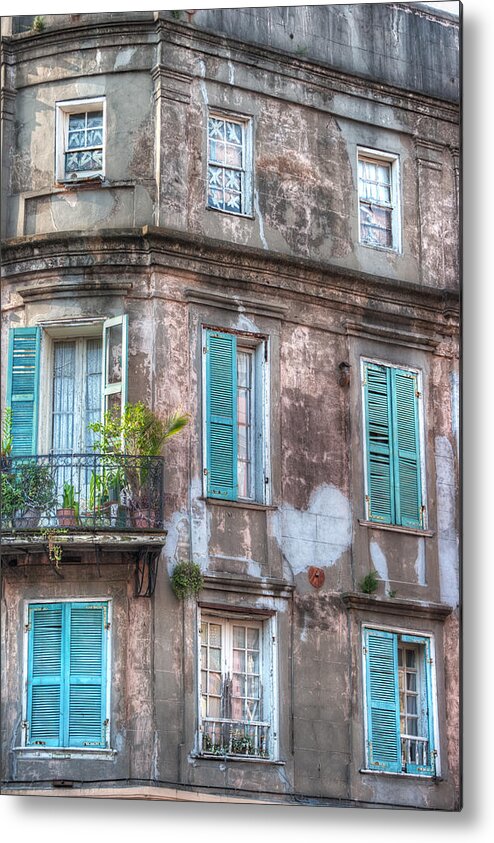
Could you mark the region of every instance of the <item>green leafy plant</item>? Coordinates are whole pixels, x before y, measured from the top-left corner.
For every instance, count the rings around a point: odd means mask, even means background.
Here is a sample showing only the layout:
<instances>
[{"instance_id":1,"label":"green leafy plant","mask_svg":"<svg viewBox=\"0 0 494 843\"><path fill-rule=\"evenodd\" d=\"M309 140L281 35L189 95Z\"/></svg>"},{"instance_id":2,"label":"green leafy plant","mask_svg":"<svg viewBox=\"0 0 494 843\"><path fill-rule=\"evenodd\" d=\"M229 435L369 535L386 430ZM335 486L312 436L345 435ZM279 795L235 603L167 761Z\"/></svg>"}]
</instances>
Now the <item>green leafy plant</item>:
<instances>
[{"instance_id":1,"label":"green leafy plant","mask_svg":"<svg viewBox=\"0 0 494 843\"><path fill-rule=\"evenodd\" d=\"M109 411L105 413L103 421L90 424L88 428L100 437L93 443L93 449L105 455L118 454L125 454L129 456L160 456L167 440L181 431L189 421L189 414L179 409L171 414L164 420L160 419L154 412L141 402L133 404L127 404L122 415L117 411L113 413Z\"/></svg>"},{"instance_id":2,"label":"green leafy plant","mask_svg":"<svg viewBox=\"0 0 494 843\"><path fill-rule=\"evenodd\" d=\"M5 407L2 428L2 434L0 454L2 458L10 456L13 446L12 423L12 407Z\"/></svg>"},{"instance_id":3,"label":"green leafy plant","mask_svg":"<svg viewBox=\"0 0 494 843\"><path fill-rule=\"evenodd\" d=\"M33 32L40 32L44 31L45 27L45 24L44 17L39 15L34 18L31 28Z\"/></svg>"},{"instance_id":4,"label":"green leafy plant","mask_svg":"<svg viewBox=\"0 0 494 843\"><path fill-rule=\"evenodd\" d=\"M359 583L359 587L360 591L366 594L372 594L377 590L378 586L378 579L375 571L373 570L368 573Z\"/></svg>"},{"instance_id":5,"label":"green leafy plant","mask_svg":"<svg viewBox=\"0 0 494 843\"><path fill-rule=\"evenodd\" d=\"M396 590L388 590L387 595L388 597L392 599L395 598L397 593Z\"/></svg>"},{"instance_id":6,"label":"green leafy plant","mask_svg":"<svg viewBox=\"0 0 494 843\"><path fill-rule=\"evenodd\" d=\"M63 491L63 496L62 509L70 509L74 510L75 514L78 515L79 505L76 499L75 494L75 490L73 484L65 483Z\"/></svg>"},{"instance_id":7,"label":"green leafy plant","mask_svg":"<svg viewBox=\"0 0 494 843\"><path fill-rule=\"evenodd\" d=\"M56 503L55 484L50 466L46 464L36 462L35 460L29 460L20 464L16 470L16 480L23 497L23 508L48 511L54 507Z\"/></svg>"},{"instance_id":8,"label":"green leafy plant","mask_svg":"<svg viewBox=\"0 0 494 843\"><path fill-rule=\"evenodd\" d=\"M48 554L49 560L54 566L57 571L61 564L63 552L62 546L58 539L58 537L66 533L67 529L62 529L51 527L42 530L41 532L42 536L46 538L48 543Z\"/></svg>"},{"instance_id":9,"label":"green leafy plant","mask_svg":"<svg viewBox=\"0 0 494 843\"><path fill-rule=\"evenodd\" d=\"M21 489L20 489L15 475L2 471L1 478L1 503L2 521L6 522L10 521L15 512L22 508L24 501Z\"/></svg>"},{"instance_id":10,"label":"green leafy plant","mask_svg":"<svg viewBox=\"0 0 494 843\"><path fill-rule=\"evenodd\" d=\"M204 579L198 564L188 561L176 564L171 576L171 583L172 589L177 598L181 600L190 597L196 596L203 587Z\"/></svg>"}]
</instances>

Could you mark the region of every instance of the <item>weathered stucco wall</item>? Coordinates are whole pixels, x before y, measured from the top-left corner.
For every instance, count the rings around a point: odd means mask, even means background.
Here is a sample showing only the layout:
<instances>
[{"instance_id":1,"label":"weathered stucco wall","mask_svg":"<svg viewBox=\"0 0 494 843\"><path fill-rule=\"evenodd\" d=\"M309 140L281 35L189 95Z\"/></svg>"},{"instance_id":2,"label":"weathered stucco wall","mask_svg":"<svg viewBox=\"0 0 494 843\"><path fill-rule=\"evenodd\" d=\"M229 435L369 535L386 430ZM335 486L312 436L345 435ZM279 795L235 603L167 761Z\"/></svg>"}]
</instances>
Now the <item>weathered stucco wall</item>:
<instances>
[{"instance_id":1,"label":"weathered stucco wall","mask_svg":"<svg viewBox=\"0 0 494 843\"><path fill-rule=\"evenodd\" d=\"M48 17L44 34L15 36L5 42L9 155L6 163L2 360L7 361L8 328L46 320L129 314L129 401L143 400L163 416L180 406L192 417L185 431L167 446L165 469L165 539L153 599L133 597L133 568L123 559L100 569L92 559L68 565L62 581L46 564L36 569L25 560L2 577L5 621L3 775L6 780L145 780L225 793L232 791L302 797L310 802L409 806L453 810L459 803L458 607L459 603L458 516L458 138L456 25L449 20L390 5L287 9L202 12L177 19L167 14L70 16L70 31L63 34L62 18ZM104 596L114 605L111 760L25 760L18 751L23 607L28 599ZM256 334L269 340L269 502L247 505L206 500L203 476L203 328ZM238 612L274 623L273 672L276 689L276 759L256 761L198 757L198 613L212 608L227 615ZM365 761L361 630L363 623L434 636L441 779L394 777L361 772ZM361 357L421 369L427 531L384 529L365 523ZM205 208L207 107L251 116L255 155L252 217L227 215ZM54 184L54 106L60 99L105 95L108 121L106 181L97 187L69 189ZM357 145L400 156L403 252L379 252L358 244ZM177 602L168 579L176 563L190 559L199 563L206 581L197 601ZM379 576L378 593L364 598L358 584L373 567ZM325 582L317 589L308 581L310 567L321 568ZM365 64L362 50L373 32L375 51ZM340 382L340 363L349 363L349 382Z\"/></svg>"}]
</instances>

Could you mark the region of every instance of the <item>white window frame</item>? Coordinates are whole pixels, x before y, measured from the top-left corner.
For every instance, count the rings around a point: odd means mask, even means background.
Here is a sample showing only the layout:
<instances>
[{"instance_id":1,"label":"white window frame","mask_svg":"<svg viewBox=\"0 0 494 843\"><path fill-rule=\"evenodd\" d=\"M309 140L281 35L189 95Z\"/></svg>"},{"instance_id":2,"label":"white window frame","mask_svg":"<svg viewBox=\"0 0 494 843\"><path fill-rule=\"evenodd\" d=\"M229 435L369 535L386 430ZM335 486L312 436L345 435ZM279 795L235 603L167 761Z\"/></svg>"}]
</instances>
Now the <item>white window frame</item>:
<instances>
[{"instance_id":1,"label":"white window frame","mask_svg":"<svg viewBox=\"0 0 494 843\"><path fill-rule=\"evenodd\" d=\"M106 720L105 747L44 747L33 746L26 743L26 729L22 727L21 748L27 753L34 756L40 755L56 757L68 753L71 757L84 756L105 756L113 751L110 744L111 726L111 691L112 669L112 616L113 602L111 597L97 597L88 596L80 597L30 599L24 602L23 619L24 634L23 639L22 664L23 687L22 700L22 723L27 722L28 698L28 679L29 637L28 633L29 621L29 606L37 604L86 603L106 603L108 607L107 617L108 627L106 640L107 652L106 650L107 668L105 695Z\"/></svg>"},{"instance_id":2,"label":"white window frame","mask_svg":"<svg viewBox=\"0 0 494 843\"><path fill-rule=\"evenodd\" d=\"M206 123L206 209L241 217L253 217L253 140L252 117L212 109L207 112ZM211 162L213 166L223 169L230 169L237 170L242 173L241 182L242 186L241 195L241 203L244 210L238 211L217 207L209 203L209 177L208 173L210 164L209 141L209 119L216 119L236 123L242 127L242 153L243 167L241 168L223 166L219 164Z\"/></svg>"},{"instance_id":3,"label":"white window frame","mask_svg":"<svg viewBox=\"0 0 494 843\"><path fill-rule=\"evenodd\" d=\"M55 176L56 182L64 184L76 184L80 182L99 180L104 181L106 170L106 140L107 136L106 123L106 100L104 96L85 99L61 101L56 103L56 139L55 162ZM70 116L76 114L91 113L89 112L103 111L103 117L102 169L97 171L77 172L70 175L65 174L65 153L67 149L68 128Z\"/></svg>"},{"instance_id":4,"label":"white window frame","mask_svg":"<svg viewBox=\"0 0 494 843\"><path fill-rule=\"evenodd\" d=\"M198 652L197 659L197 694L198 726L195 751L196 755L208 757L212 755L238 760L263 761L261 760L276 761L279 755L279 707L277 633L276 615L264 616L254 615L247 610L244 612L199 608L198 612L197 645ZM228 653L222 652L222 675L229 674L228 667L233 667L233 626L246 624L260 629L260 672L262 688L261 705L265 719L253 723L262 722L268 726L267 732L268 738L267 744L268 752L266 756L229 753L210 753L202 751L202 740L203 728L201 682L201 626L203 622L212 622L222 626L222 649L228 647ZM214 717L208 717L203 720L218 722ZM242 721L227 720L225 724L234 723Z\"/></svg>"},{"instance_id":5,"label":"white window frame","mask_svg":"<svg viewBox=\"0 0 494 843\"><path fill-rule=\"evenodd\" d=\"M253 386L254 400L253 405L254 421L252 431L255 444L253 465L254 481L254 497L250 498L237 497L237 502L268 505L271 503L272 488L270 469L271 462L270 443L270 369L271 349L269 337L261 337L217 327L203 326L202 335L202 349L206 348L208 330L216 330L223 333L233 333L237 338L237 350L253 351L254 361L253 369L254 381ZM202 413L203 423L202 427L203 455L203 496L208 497L207 468L208 464L207 443L207 370L205 356L203 353L202 358Z\"/></svg>"},{"instance_id":6,"label":"white window frame","mask_svg":"<svg viewBox=\"0 0 494 843\"><path fill-rule=\"evenodd\" d=\"M398 628L390 626L365 623L361 627L360 635L362 654L363 715L365 756L365 769L361 771L383 774L376 770L370 769L368 748L369 744L368 719L367 714L368 710L367 667L367 654L364 649L365 634L366 630L388 632L400 637L405 635L417 637L428 640L430 648L431 662L430 666L431 698L433 711L431 716L433 744L435 753L434 766L434 776L424 774L417 776L424 779L441 776L441 760L439 730L437 684L435 639L434 633L424 632L408 628ZM386 772L385 775L405 776L412 776L416 778L417 774L404 772Z\"/></svg>"},{"instance_id":7,"label":"white window frame","mask_svg":"<svg viewBox=\"0 0 494 843\"><path fill-rule=\"evenodd\" d=\"M357 193L358 215L358 242L363 246L381 251L401 253L402 249L400 184L400 160L397 154L382 151L358 146L357 151ZM390 167L391 189L391 204L376 202L376 206L381 206L391 210L392 245L388 247L363 241L361 233L361 207L359 161L367 161L374 164L388 163Z\"/></svg>"},{"instance_id":8,"label":"white window frame","mask_svg":"<svg viewBox=\"0 0 494 843\"><path fill-rule=\"evenodd\" d=\"M369 357L361 357L361 396L362 418L363 465L364 487L365 515L367 520L369 516L368 508L369 492L368 463L367 440L365 433L367 426L365 386L365 365L370 362L378 365L403 371L408 371L417 375L417 384L421 399L417 402L419 431L421 496L423 510L422 521L422 526L418 528L422 532L428 530L428 517L426 471L425 446L425 423L423 377L422 370L412 366L393 363L385 360ZM415 528L403 527L395 524L384 525L390 529L395 528L402 530L415 530ZM379 521L371 522L379 527Z\"/></svg>"}]
</instances>

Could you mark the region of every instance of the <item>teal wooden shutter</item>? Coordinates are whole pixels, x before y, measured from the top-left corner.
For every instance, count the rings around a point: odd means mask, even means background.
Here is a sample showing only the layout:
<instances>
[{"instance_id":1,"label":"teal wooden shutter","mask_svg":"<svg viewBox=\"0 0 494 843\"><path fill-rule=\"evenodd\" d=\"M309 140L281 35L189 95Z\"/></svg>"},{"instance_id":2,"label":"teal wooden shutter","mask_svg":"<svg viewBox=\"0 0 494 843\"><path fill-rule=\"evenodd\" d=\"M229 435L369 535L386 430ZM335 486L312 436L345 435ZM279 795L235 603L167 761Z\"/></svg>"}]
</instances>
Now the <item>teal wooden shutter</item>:
<instances>
[{"instance_id":1,"label":"teal wooden shutter","mask_svg":"<svg viewBox=\"0 0 494 843\"><path fill-rule=\"evenodd\" d=\"M104 747L106 730L105 722L106 711L106 632L107 604L97 603L93 604L75 603L68 606L69 615L67 619L69 628L68 641L68 674L65 691L65 709L68 713L67 720L67 745L71 747Z\"/></svg>"},{"instance_id":2,"label":"teal wooden shutter","mask_svg":"<svg viewBox=\"0 0 494 843\"><path fill-rule=\"evenodd\" d=\"M422 728L421 736L427 738L427 757L424 763L416 764L406 763L406 772L421 775L435 775L435 759L436 755L434 735L433 695L431 669L432 661L430 639L425 637L405 634L400 636L400 640L405 643L417 643L420 647L420 673L419 677L420 685L419 703L421 716L420 721Z\"/></svg>"},{"instance_id":3,"label":"teal wooden shutter","mask_svg":"<svg viewBox=\"0 0 494 843\"><path fill-rule=\"evenodd\" d=\"M13 440L12 455L32 455L36 453L37 445L38 397L39 382L40 327L29 328L14 328L10 330L7 381L7 393L6 404L12 408L12 432Z\"/></svg>"},{"instance_id":4,"label":"teal wooden shutter","mask_svg":"<svg viewBox=\"0 0 494 843\"><path fill-rule=\"evenodd\" d=\"M395 523L394 486L392 467L392 423L390 393L390 373L388 367L367 363L364 370L365 396L367 479L367 515L369 519L389 524Z\"/></svg>"},{"instance_id":5,"label":"teal wooden shutter","mask_svg":"<svg viewBox=\"0 0 494 843\"><path fill-rule=\"evenodd\" d=\"M206 345L206 417L207 439L206 445L207 457L207 494L211 497L233 500L237 499L237 386L236 341L235 335L212 331L208 331Z\"/></svg>"},{"instance_id":6,"label":"teal wooden shutter","mask_svg":"<svg viewBox=\"0 0 494 843\"><path fill-rule=\"evenodd\" d=\"M396 523L403 526L422 527L422 509L420 469L417 374L411 371L391 369L393 415L394 465L396 496Z\"/></svg>"},{"instance_id":7,"label":"teal wooden shutter","mask_svg":"<svg viewBox=\"0 0 494 843\"><path fill-rule=\"evenodd\" d=\"M376 630L365 630L364 644L365 648L367 708L368 768L394 772L401 772L401 757L398 676L398 659L397 636L393 633Z\"/></svg>"},{"instance_id":8,"label":"teal wooden shutter","mask_svg":"<svg viewBox=\"0 0 494 843\"><path fill-rule=\"evenodd\" d=\"M27 718L28 724L27 745L60 746L63 727L62 715L63 631L63 613L61 604L32 605L29 610L29 632L27 698Z\"/></svg>"}]
</instances>

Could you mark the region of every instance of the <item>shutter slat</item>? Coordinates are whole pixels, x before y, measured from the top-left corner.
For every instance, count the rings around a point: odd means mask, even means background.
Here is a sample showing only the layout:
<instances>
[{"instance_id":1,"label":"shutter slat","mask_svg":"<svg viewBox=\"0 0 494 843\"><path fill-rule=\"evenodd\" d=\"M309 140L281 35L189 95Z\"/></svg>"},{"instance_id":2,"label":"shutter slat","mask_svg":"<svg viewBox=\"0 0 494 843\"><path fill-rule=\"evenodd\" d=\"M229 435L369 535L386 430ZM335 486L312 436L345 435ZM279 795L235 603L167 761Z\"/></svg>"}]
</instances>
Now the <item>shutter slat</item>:
<instances>
[{"instance_id":1,"label":"shutter slat","mask_svg":"<svg viewBox=\"0 0 494 843\"><path fill-rule=\"evenodd\" d=\"M29 724L28 745L60 746L62 725L61 703L62 687L63 625L63 608L59 605L44 604L30 607L30 650L28 664L28 720Z\"/></svg>"},{"instance_id":2,"label":"shutter slat","mask_svg":"<svg viewBox=\"0 0 494 843\"><path fill-rule=\"evenodd\" d=\"M10 330L7 389L7 404L12 410L12 434L13 440L12 455L31 455L36 453L37 437L38 393L39 376L40 330L39 326L29 328L14 328Z\"/></svg>"},{"instance_id":3,"label":"shutter slat","mask_svg":"<svg viewBox=\"0 0 494 843\"><path fill-rule=\"evenodd\" d=\"M399 724L398 672L397 661L397 639L395 634L377 630L366 630L365 640L366 648L367 710L368 740L369 744L368 759L370 768L397 772L401 771L401 756Z\"/></svg>"},{"instance_id":4,"label":"shutter slat","mask_svg":"<svg viewBox=\"0 0 494 843\"><path fill-rule=\"evenodd\" d=\"M106 605L96 604L72 604L70 611L70 653L69 657L68 734L69 745L74 747L91 746L105 746L105 739L103 722L105 718L105 634L104 629Z\"/></svg>"},{"instance_id":5,"label":"shutter slat","mask_svg":"<svg viewBox=\"0 0 494 843\"><path fill-rule=\"evenodd\" d=\"M208 496L234 500L237 496L237 438L236 339L234 335L208 331L207 336L206 402L207 406L207 450Z\"/></svg>"},{"instance_id":6,"label":"shutter slat","mask_svg":"<svg viewBox=\"0 0 494 843\"><path fill-rule=\"evenodd\" d=\"M393 391L394 425L396 443L394 460L397 494L397 522L403 526L420 527L422 523L418 416L417 397L417 377L416 373L398 370L392 370Z\"/></svg>"},{"instance_id":7,"label":"shutter slat","mask_svg":"<svg viewBox=\"0 0 494 843\"><path fill-rule=\"evenodd\" d=\"M394 501L391 450L391 414L389 390L389 375L386 367L368 363L365 367L366 432L368 492L369 501L368 510L368 518L388 524L394 522Z\"/></svg>"}]
</instances>

